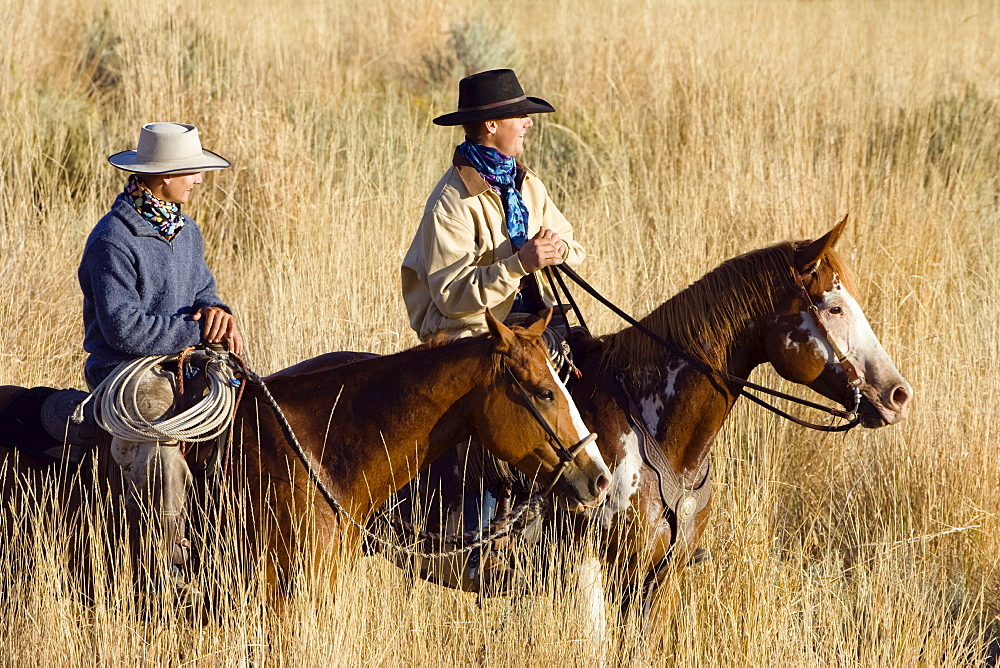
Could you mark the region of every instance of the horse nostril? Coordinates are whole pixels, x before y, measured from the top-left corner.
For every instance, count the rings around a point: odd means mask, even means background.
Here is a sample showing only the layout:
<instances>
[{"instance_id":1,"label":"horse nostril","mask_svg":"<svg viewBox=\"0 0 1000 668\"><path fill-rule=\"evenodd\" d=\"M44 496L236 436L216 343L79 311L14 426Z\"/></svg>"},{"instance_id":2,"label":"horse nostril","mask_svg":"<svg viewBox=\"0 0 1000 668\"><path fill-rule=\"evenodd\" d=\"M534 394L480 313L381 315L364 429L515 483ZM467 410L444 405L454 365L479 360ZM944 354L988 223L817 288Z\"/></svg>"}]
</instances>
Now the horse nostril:
<instances>
[{"instance_id":1,"label":"horse nostril","mask_svg":"<svg viewBox=\"0 0 1000 668\"><path fill-rule=\"evenodd\" d=\"M911 399L911 392L904 385L897 385L891 392L890 397L891 405L899 409L904 408Z\"/></svg>"},{"instance_id":2,"label":"horse nostril","mask_svg":"<svg viewBox=\"0 0 1000 668\"><path fill-rule=\"evenodd\" d=\"M598 494L605 492L610 486L611 482L609 476L602 474L596 478L594 485L595 489Z\"/></svg>"}]
</instances>

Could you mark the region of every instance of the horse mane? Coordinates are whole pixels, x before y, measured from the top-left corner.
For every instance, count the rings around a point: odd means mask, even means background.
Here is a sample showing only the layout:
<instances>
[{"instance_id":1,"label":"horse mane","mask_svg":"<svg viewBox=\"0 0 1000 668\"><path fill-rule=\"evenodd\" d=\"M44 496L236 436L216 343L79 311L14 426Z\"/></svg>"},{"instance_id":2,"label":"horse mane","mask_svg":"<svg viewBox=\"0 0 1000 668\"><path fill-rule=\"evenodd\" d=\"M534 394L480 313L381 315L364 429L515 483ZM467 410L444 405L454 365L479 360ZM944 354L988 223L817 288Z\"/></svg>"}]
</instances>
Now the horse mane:
<instances>
[{"instance_id":1,"label":"horse mane","mask_svg":"<svg viewBox=\"0 0 1000 668\"><path fill-rule=\"evenodd\" d=\"M436 333L420 344L395 354L396 355L409 352L424 351L462 344L478 340L490 340L492 335L485 333L470 337L456 337L453 332L441 331ZM518 340L526 340L532 337L524 332L525 328L519 324L510 327ZM493 375L500 374L501 354L493 350Z\"/></svg>"},{"instance_id":2,"label":"horse mane","mask_svg":"<svg viewBox=\"0 0 1000 668\"><path fill-rule=\"evenodd\" d=\"M736 339L762 313L773 311L779 298L795 285L791 269L794 265L794 252L809 242L784 242L727 260L655 309L640 322L646 327L706 364L716 368L725 368L727 352ZM673 357L670 352L633 326L604 337L607 353L605 359L617 369L642 369L655 373L662 372ZM829 248L823 259L838 276L849 291L854 292L854 278L848 267L836 252Z\"/></svg>"},{"instance_id":3,"label":"horse mane","mask_svg":"<svg viewBox=\"0 0 1000 668\"><path fill-rule=\"evenodd\" d=\"M446 348L460 348L464 346L481 345L483 341L492 342L491 336L487 333L471 337L457 337L445 330L434 334L425 341L413 347L385 356L390 357L404 356L413 353L418 353L422 351L431 351ZM501 356L494 348L492 355L492 375L496 376L500 372Z\"/></svg>"},{"instance_id":4,"label":"horse mane","mask_svg":"<svg viewBox=\"0 0 1000 668\"><path fill-rule=\"evenodd\" d=\"M423 342L407 350L427 350L442 347L460 340L448 332L444 331L439 331Z\"/></svg>"}]
</instances>

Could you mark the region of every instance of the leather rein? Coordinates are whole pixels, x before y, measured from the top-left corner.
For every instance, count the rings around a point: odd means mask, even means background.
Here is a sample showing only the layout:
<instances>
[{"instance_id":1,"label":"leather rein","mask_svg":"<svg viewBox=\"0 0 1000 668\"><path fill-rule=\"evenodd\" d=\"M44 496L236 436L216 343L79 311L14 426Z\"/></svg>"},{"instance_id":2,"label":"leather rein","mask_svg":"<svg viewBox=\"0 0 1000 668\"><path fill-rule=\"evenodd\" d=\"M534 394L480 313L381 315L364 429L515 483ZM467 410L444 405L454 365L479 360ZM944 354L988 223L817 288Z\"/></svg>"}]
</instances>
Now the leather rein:
<instances>
[{"instance_id":1,"label":"leather rein","mask_svg":"<svg viewBox=\"0 0 1000 668\"><path fill-rule=\"evenodd\" d=\"M846 411L837 408L829 407L757 384L740 377L710 366L657 334L632 317L600 293L583 279L571 268L564 264L554 265L577 283L581 288L635 328L706 375L718 378L740 386L739 394L778 415L804 427L825 432L846 432L860 424L860 379L856 369L831 338L819 315L819 310L806 289L803 276L816 275L815 266L801 275L790 267L796 284L818 329L833 351L838 363L851 386L853 406ZM814 423L795 417L751 393L747 390L753 390L824 412L849 421L844 425L827 425ZM579 308L570 295L561 277L557 272L556 278L583 324Z\"/></svg>"},{"instance_id":2,"label":"leather rein","mask_svg":"<svg viewBox=\"0 0 1000 668\"><path fill-rule=\"evenodd\" d=\"M740 386L739 393L780 416L805 427L828 432L849 430L860 422L860 379L854 366L831 338L805 286L803 277L811 273L816 276L815 266L801 274L790 268L796 284L819 331L829 344L852 388L853 406L849 411L831 408L759 385L724 371L711 367L649 329L607 299L565 264L555 265L588 293L641 332L677 356L687 361L707 376L720 378ZM624 411L629 421L640 436L640 457L657 474L659 492L664 509L664 515L673 515L675 525L671 543L690 545L694 537L696 516L707 506L711 493L711 464L707 456L699 469L697 477L699 481L694 488L687 488L650 431L627 385L624 373L618 372L616 378L625 402ZM814 424L791 415L748 392L747 388L755 390L829 413L850 420L847 424L835 426ZM568 330L569 322L553 279L553 273L582 326L586 329L582 314L561 276L547 269L546 274Z\"/></svg>"}]
</instances>

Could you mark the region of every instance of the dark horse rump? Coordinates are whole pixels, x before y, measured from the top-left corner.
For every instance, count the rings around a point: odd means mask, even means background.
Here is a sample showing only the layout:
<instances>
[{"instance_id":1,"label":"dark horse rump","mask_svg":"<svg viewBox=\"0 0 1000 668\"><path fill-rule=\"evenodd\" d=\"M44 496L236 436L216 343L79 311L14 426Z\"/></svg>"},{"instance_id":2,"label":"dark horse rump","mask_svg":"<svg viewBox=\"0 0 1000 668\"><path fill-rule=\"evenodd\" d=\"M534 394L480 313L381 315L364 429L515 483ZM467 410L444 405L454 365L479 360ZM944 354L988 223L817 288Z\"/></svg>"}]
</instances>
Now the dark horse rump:
<instances>
[{"instance_id":1,"label":"dark horse rump","mask_svg":"<svg viewBox=\"0 0 1000 668\"><path fill-rule=\"evenodd\" d=\"M44 386L29 388L9 386L0 389L0 445L15 450L36 466L46 466L68 459L78 461L82 455L93 444L98 431L92 411L87 411L83 423L75 424L71 418L78 404L86 398L87 393L76 389L58 389Z\"/></svg>"}]
</instances>

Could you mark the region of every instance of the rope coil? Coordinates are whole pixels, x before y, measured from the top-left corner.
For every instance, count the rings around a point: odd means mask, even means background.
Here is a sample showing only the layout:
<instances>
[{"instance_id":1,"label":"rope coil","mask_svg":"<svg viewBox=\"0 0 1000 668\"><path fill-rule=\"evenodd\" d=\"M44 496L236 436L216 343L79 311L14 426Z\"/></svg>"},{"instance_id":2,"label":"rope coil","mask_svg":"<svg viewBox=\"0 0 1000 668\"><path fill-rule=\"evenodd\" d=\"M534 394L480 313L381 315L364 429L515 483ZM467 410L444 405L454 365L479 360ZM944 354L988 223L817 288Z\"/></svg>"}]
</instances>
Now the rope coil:
<instances>
[{"instance_id":1,"label":"rope coil","mask_svg":"<svg viewBox=\"0 0 1000 668\"><path fill-rule=\"evenodd\" d=\"M204 397L193 406L174 416L150 421L143 417L138 407L139 378L159 365L177 361L183 353L143 357L121 364L77 407L72 421L82 421L84 406L93 399L96 423L103 429L121 440L136 442L152 442L181 441L191 443L205 442L216 438L227 429L234 413L239 382L234 376L225 358L212 356L205 368L209 388Z\"/></svg>"}]
</instances>

